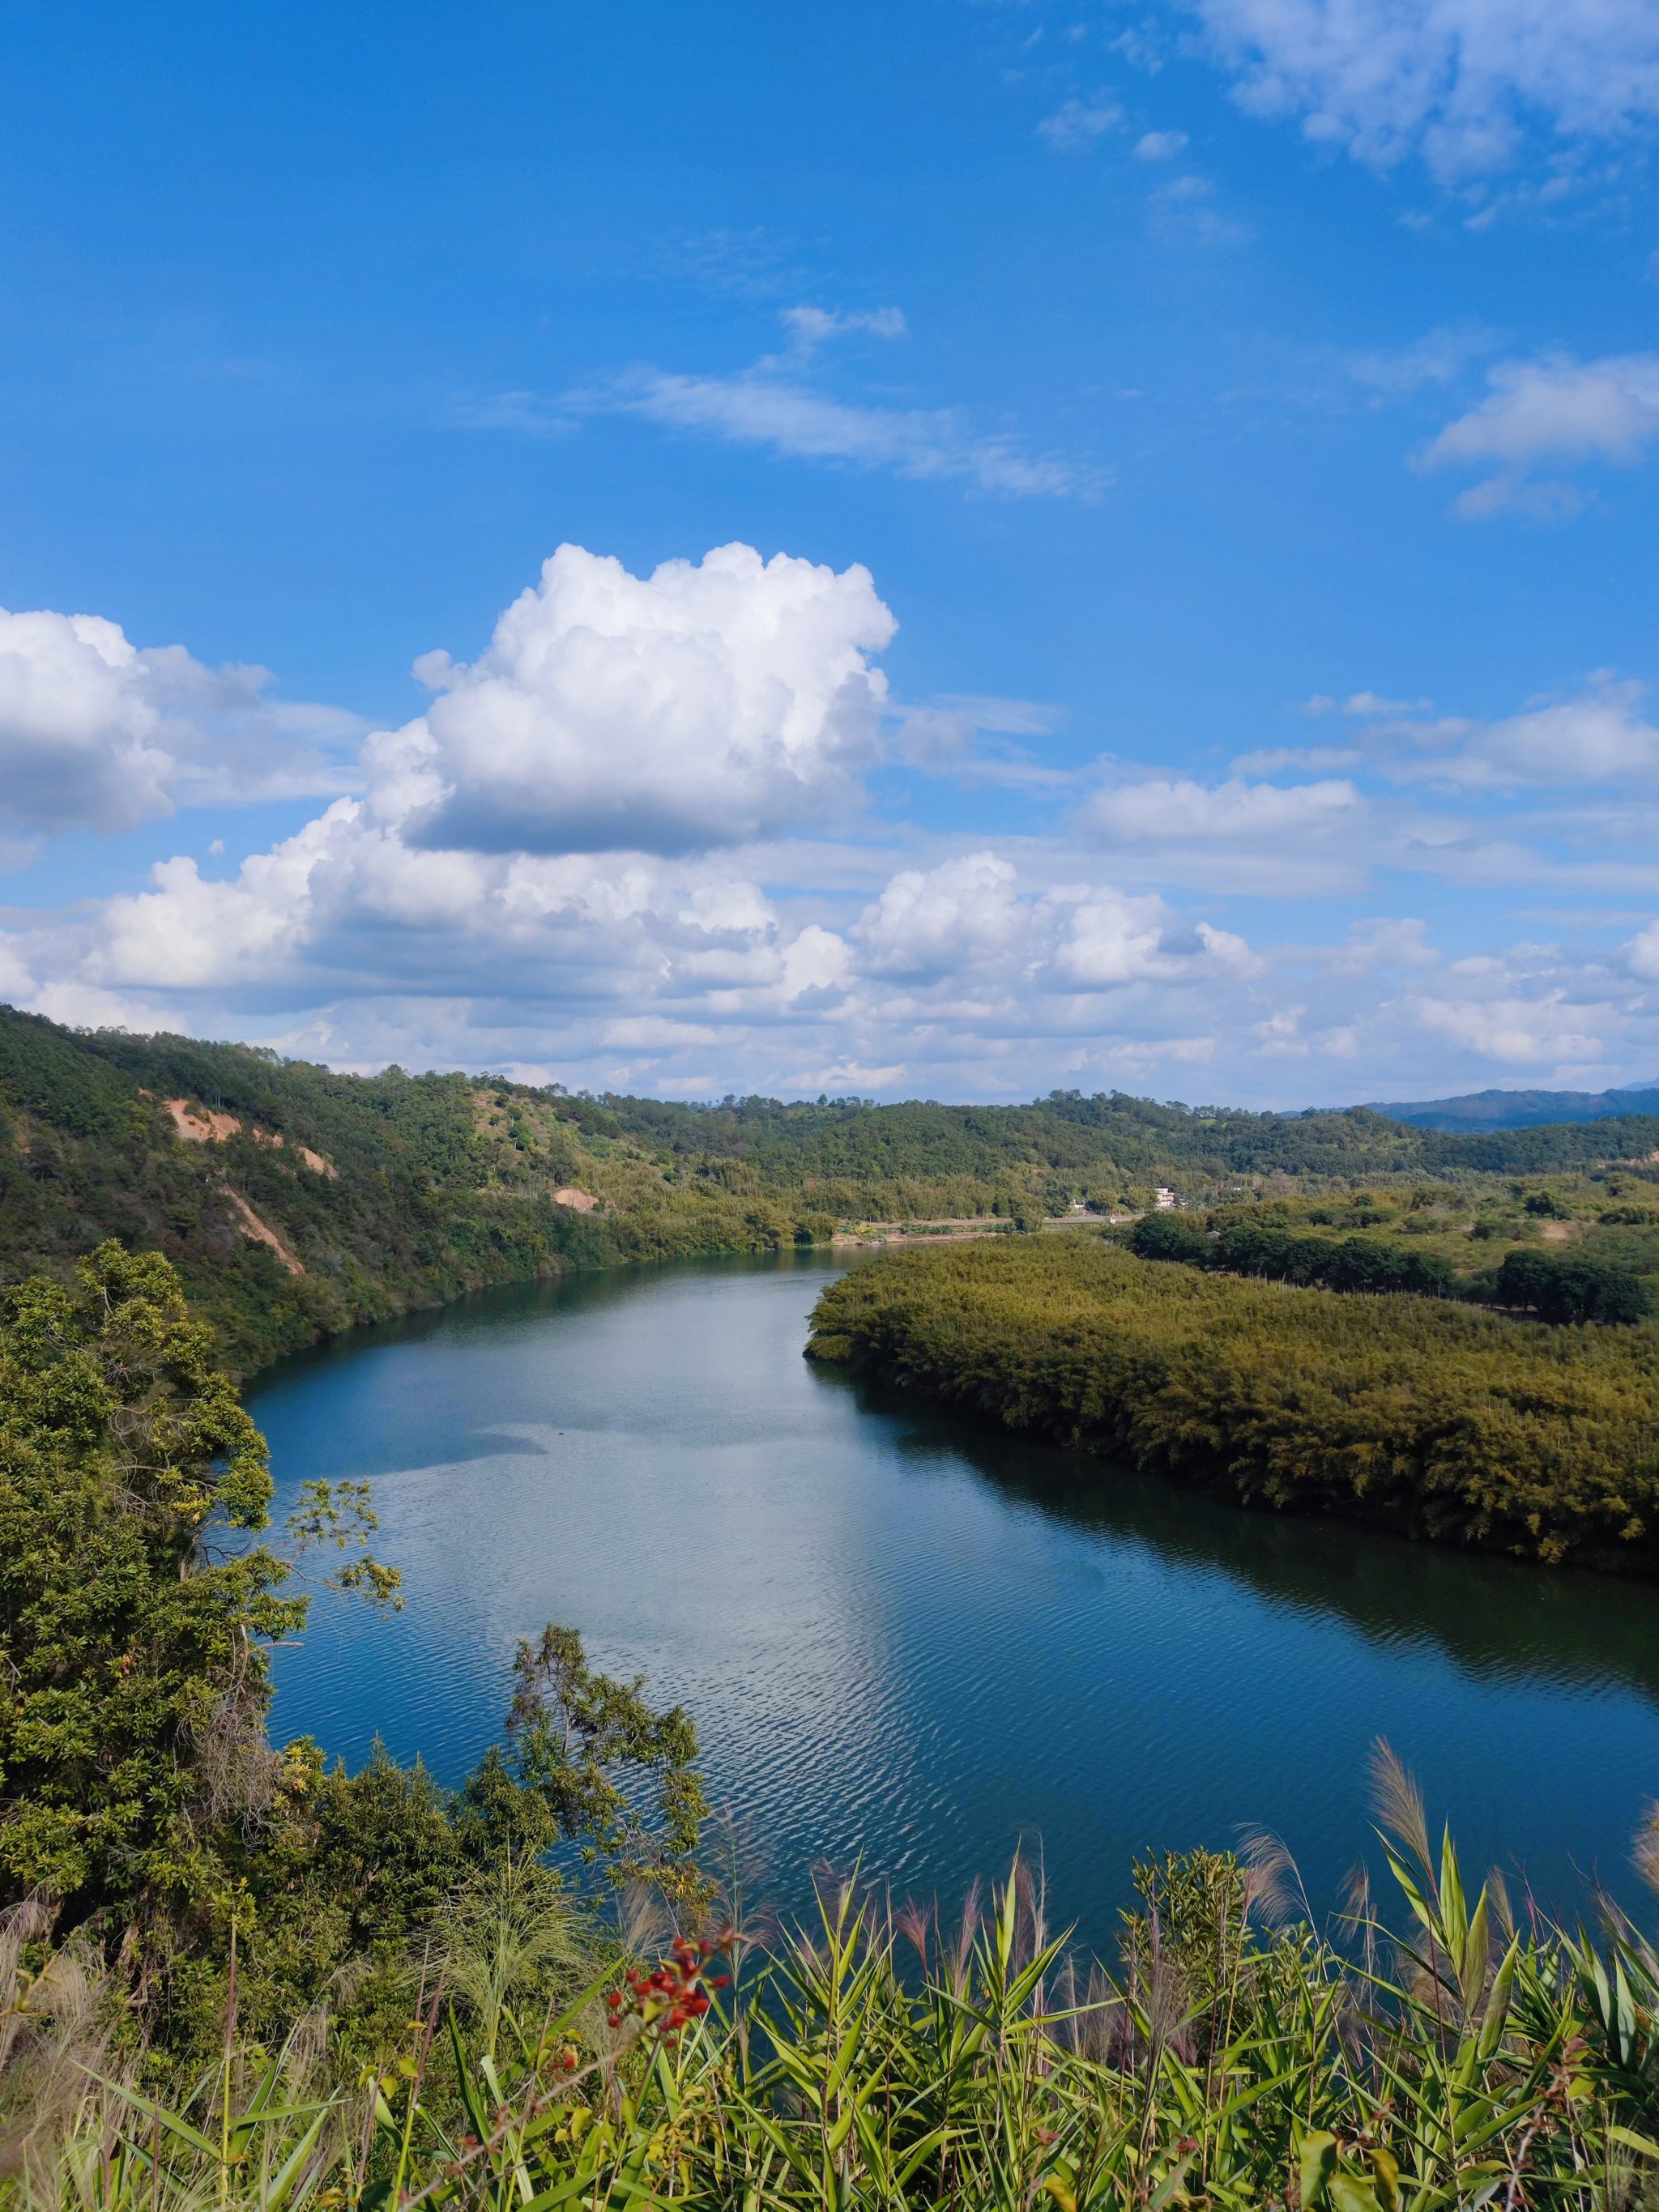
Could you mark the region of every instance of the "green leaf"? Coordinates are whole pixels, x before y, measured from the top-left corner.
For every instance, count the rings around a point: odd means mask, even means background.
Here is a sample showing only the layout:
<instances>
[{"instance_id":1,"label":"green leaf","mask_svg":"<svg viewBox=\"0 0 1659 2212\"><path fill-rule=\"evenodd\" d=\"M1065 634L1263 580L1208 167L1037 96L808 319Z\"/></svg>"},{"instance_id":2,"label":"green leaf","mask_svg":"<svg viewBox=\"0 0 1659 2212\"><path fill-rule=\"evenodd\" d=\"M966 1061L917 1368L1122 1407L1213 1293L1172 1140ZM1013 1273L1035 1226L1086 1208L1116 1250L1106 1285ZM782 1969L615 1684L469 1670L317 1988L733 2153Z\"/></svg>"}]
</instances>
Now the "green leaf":
<instances>
[{"instance_id":1,"label":"green leaf","mask_svg":"<svg viewBox=\"0 0 1659 2212\"><path fill-rule=\"evenodd\" d=\"M1326 2185L1335 2166L1337 2150L1335 2136L1328 2131L1312 2131L1304 2138L1300 2156L1300 2196L1304 2212L1312 2212L1312 2208L1320 2203Z\"/></svg>"}]
</instances>

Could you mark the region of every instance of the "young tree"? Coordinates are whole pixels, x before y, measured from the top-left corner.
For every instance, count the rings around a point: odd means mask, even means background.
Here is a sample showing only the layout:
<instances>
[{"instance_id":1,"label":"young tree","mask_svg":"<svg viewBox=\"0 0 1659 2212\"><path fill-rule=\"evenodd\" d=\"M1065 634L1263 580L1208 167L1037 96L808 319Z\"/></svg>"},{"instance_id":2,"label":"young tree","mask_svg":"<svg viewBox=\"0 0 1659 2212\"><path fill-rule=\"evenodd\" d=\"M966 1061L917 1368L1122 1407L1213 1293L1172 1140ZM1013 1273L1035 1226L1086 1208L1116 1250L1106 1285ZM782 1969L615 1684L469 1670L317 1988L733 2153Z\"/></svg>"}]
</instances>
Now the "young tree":
<instances>
[{"instance_id":1,"label":"young tree","mask_svg":"<svg viewBox=\"0 0 1659 2212\"><path fill-rule=\"evenodd\" d=\"M658 1714L643 1700L643 1676L626 1684L591 1669L577 1632L550 1623L537 1644L521 1640L514 1664L518 1686L507 1721L516 1778L546 1808L559 1836L577 1842L588 1860L604 1859L615 1880L648 1879L679 1901L696 1902L703 1890L692 1861L707 1807L696 1767L697 1745L695 1728L682 1706ZM637 1799L640 1788L655 1796L656 1827Z\"/></svg>"}]
</instances>

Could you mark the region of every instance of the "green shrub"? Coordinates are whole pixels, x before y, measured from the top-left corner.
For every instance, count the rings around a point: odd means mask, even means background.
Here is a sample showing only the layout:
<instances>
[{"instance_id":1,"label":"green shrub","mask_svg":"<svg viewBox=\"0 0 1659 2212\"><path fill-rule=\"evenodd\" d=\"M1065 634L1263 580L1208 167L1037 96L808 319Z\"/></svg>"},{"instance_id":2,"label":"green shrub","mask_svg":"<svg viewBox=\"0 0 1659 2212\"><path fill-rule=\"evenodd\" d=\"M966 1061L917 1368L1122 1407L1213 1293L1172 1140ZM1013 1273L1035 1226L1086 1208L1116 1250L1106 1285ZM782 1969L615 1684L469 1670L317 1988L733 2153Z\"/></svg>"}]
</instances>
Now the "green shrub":
<instances>
[{"instance_id":1,"label":"green shrub","mask_svg":"<svg viewBox=\"0 0 1659 2212\"><path fill-rule=\"evenodd\" d=\"M1145 1215L1130 1233L1129 1247L1140 1258L1171 1261L1222 1272L1345 1291L1446 1297L1458 1294L1458 1280L1450 1264L1440 1257L1402 1251L1364 1237L1330 1239L1261 1224L1236 1222L1212 1237L1199 1224L1174 1213Z\"/></svg>"}]
</instances>

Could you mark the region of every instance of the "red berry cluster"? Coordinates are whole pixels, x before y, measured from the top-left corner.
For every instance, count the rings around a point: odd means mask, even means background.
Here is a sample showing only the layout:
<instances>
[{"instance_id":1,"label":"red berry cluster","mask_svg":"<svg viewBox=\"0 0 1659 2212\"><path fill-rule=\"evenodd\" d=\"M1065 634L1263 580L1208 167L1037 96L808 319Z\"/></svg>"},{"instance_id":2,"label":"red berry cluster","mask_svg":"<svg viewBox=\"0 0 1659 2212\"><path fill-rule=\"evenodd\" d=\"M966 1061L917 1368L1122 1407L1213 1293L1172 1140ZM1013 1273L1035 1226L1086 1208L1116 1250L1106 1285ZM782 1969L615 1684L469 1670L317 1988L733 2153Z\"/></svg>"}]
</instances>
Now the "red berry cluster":
<instances>
[{"instance_id":1,"label":"red berry cluster","mask_svg":"<svg viewBox=\"0 0 1659 2212\"><path fill-rule=\"evenodd\" d=\"M729 1948L734 1932L727 1928L716 1937L698 1939L679 1937L672 1943L669 1957L651 1972L630 1971L626 1974L627 1993L620 1990L611 1992L606 2001L613 2027L632 2014L639 2018L642 2031L656 2030L665 2043L672 2043L684 2027L707 2014L712 2002L707 1990L728 1986L730 1977L725 1974L709 1975L707 1970L710 1960Z\"/></svg>"}]
</instances>

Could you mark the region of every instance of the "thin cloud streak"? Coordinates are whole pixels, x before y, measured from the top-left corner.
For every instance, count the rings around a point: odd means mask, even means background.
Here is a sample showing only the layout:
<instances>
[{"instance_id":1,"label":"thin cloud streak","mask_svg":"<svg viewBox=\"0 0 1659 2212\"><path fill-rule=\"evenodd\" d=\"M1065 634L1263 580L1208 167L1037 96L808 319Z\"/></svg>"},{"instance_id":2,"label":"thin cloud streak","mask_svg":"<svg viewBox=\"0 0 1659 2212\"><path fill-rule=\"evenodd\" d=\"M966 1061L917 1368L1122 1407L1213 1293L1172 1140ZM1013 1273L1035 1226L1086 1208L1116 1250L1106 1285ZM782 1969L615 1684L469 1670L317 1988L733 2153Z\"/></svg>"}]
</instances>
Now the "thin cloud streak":
<instances>
[{"instance_id":1,"label":"thin cloud streak","mask_svg":"<svg viewBox=\"0 0 1659 2212\"><path fill-rule=\"evenodd\" d=\"M961 407L901 408L841 398L808 379L823 347L833 341L861 336L889 343L908 335L902 312L895 307L853 313L799 306L782 313L788 348L729 374L695 374L644 365L556 397L515 390L457 405L451 418L462 427L562 437L596 416L633 416L669 429L765 450L784 458L830 463L922 481L955 481L980 494L1000 498L1097 499L1114 480L1109 468L1075 456L1036 451L1014 434L979 428Z\"/></svg>"}]
</instances>

